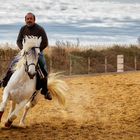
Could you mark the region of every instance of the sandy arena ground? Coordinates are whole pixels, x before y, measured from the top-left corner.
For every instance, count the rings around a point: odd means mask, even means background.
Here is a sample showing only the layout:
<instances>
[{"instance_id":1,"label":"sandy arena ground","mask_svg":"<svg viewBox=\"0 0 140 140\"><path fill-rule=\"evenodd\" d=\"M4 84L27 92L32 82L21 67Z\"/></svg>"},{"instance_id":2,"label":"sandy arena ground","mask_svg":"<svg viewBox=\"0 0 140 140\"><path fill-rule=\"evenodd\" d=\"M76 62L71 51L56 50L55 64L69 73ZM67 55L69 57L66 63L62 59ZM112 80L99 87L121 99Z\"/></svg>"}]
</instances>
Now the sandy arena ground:
<instances>
[{"instance_id":1,"label":"sandy arena ground","mask_svg":"<svg viewBox=\"0 0 140 140\"><path fill-rule=\"evenodd\" d=\"M45 100L40 94L40 99L38 103L34 108L30 110L26 120L27 128L18 127L19 116L15 121L12 126L10 130L3 127L6 119L7 113L7 109L4 115L0 127L0 140L140 140L140 72L136 72L137 73L116 74L93 76L80 76L65 78L65 80L68 84L70 89L66 96L66 107L64 108L59 105L56 100L51 101ZM2 94L2 90L1 93L0 98Z\"/></svg>"}]
</instances>

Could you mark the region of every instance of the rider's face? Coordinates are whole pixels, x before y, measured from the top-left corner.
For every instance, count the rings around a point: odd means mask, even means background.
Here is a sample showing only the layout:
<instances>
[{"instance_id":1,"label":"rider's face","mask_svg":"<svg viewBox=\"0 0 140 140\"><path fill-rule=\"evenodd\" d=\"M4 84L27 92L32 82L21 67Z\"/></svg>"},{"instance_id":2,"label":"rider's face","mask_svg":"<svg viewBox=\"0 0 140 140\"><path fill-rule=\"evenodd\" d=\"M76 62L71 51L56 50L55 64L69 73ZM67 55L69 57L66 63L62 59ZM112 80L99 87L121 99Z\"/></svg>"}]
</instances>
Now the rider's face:
<instances>
[{"instance_id":1,"label":"rider's face","mask_svg":"<svg viewBox=\"0 0 140 140\"><path fill-rule=\"evenodd\" d=\"M31 14L27 14L25 18L26 25L30 27L34 25L35 23L35 19L33 15Z\"/></svg>"}]
</instances>

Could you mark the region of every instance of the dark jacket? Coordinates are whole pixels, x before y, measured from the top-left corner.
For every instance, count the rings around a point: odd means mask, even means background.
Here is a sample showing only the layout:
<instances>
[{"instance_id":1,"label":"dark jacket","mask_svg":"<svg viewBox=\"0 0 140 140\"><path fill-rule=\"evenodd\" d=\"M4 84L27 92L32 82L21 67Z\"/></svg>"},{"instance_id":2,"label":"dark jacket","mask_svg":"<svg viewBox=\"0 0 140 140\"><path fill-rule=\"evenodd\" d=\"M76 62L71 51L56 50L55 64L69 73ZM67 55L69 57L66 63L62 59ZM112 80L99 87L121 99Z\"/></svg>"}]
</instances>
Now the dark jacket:
<instances>
[{"instance_id":1,"label":"dark jacket","mask_svg":"<svg viewBox=\"0 0 140 140\"><path fill-rule=\"evenodd\" d=\"M39 25L35 23L32 27L27 27L29 26L25 25L22 27L21 28L18 35L17 42L18 47L21 49L23 48L23 44L22 43L25 36L27 35L31 36L29 35L40 37L41 36L42 37L42 41L40 45L40 51L43 51L48 45L48 39L44 29Z\"/></svg>"}]
</instances>

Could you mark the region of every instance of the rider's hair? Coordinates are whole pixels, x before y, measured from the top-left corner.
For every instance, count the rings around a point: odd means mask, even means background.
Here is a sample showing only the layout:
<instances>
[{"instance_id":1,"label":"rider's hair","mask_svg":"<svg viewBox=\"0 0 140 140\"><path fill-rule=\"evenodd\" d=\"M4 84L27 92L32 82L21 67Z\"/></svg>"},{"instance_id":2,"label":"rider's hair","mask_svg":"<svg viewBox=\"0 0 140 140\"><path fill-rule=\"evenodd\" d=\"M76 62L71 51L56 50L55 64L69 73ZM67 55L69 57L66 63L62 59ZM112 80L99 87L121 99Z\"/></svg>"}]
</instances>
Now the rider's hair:
<instances>
[{"instance_id":1,"label":"rider's hair","mask_svg":"<svg viewBox=\"0 0 140 140\"><path fill-rule=\"evenodd\" d=\"M33 16L34 20L36 19L35 15L31 12L28 12L25 16L25 20L26 18L26 16L30 14Z\"/></svg>"}]
</instances>

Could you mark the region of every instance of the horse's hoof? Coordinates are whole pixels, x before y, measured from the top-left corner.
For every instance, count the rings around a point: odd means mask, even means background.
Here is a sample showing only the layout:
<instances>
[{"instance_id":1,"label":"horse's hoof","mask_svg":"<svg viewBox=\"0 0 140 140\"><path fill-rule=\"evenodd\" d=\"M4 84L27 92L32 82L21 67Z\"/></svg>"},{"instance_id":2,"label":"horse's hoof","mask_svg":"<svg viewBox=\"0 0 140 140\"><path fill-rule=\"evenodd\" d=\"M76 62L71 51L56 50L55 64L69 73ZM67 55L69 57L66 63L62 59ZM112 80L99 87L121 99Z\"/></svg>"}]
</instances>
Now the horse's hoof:
<instances>
[{"instance_id":1,"label":"horse's hoof","mask_svg":"<svg viewBox=\"0 0 140 140\"><path fill-rule=\"evenodd\" d=\"M25 123L21 122L19 123L19 127L23 128L27 128L26 127Z\"/></svg>"},{"instance_id":2,"label":"horse's hoof","mask_svg":"<svg viewBox=\"0 0 140 140\"><path fill-rule=\"evenodd\" d=\"M4 112L5 111L0 111L0 123L1 121L2 116Z\"/></svg>"},{"instance_id":3,"label":"horse's hoof","mask_svg":"<svg viewBox=\"0 0 140 140\"><path fill-rule=\"evenodd\" d=\"M6 129L7 128L10 128L12 124L13 121L8 120L5 124Z\"/></svg>"}]
</instances>

